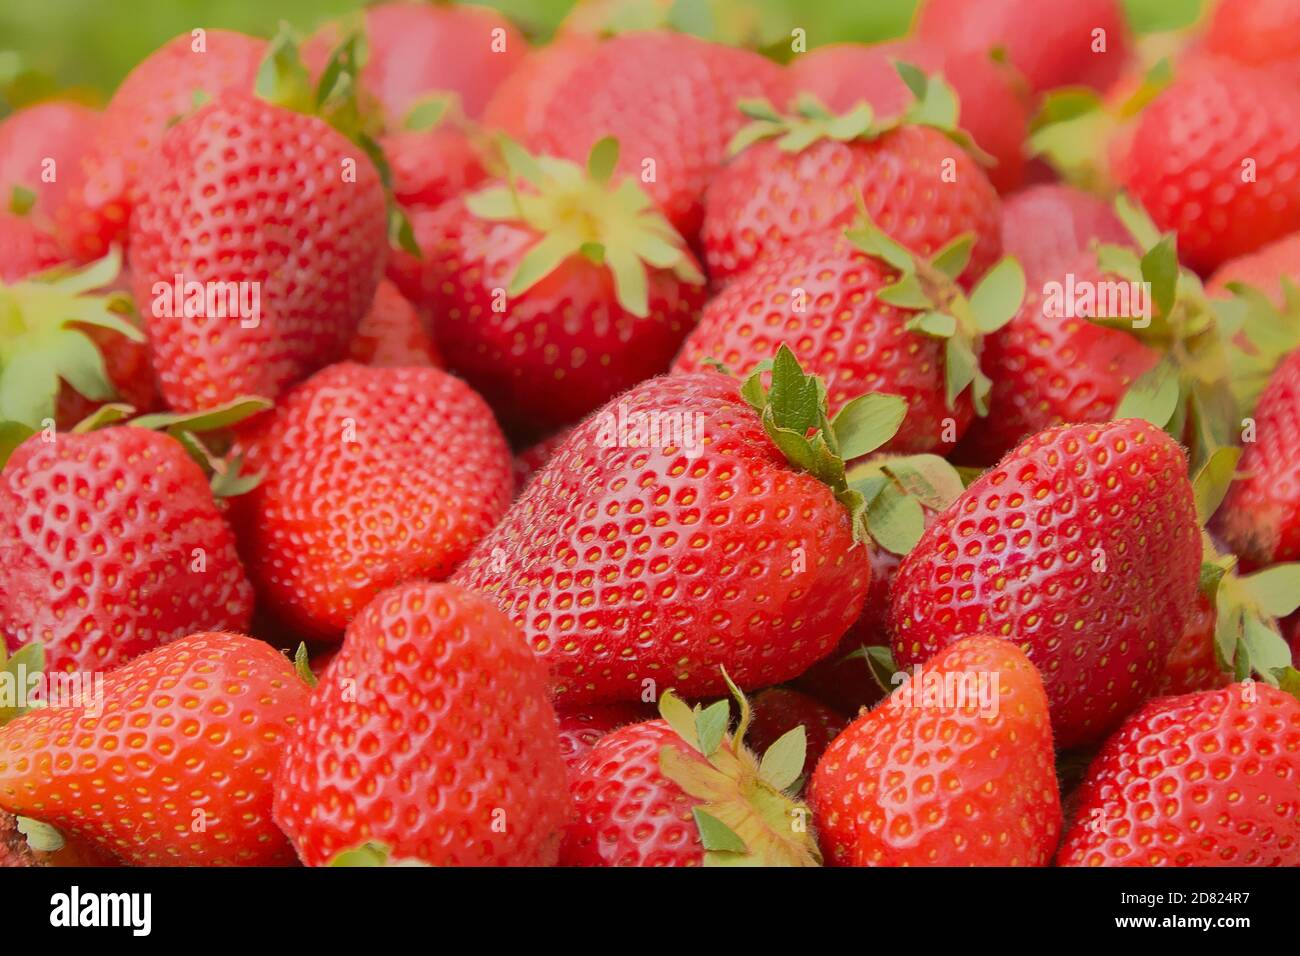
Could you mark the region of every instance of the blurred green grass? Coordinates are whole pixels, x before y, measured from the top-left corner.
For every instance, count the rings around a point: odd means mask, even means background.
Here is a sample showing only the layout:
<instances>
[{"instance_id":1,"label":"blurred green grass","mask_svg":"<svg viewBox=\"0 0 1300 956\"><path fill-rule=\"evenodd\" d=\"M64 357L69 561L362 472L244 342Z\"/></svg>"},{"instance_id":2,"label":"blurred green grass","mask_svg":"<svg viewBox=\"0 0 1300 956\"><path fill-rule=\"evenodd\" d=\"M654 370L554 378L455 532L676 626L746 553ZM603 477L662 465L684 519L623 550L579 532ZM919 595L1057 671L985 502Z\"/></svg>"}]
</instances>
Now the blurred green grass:
<instances>
[{"instance_id":1,"label":"blurred green grass","mask_svg":"<svg viewBox=\"0 0 1300 956\"><path fill-rule=\"evenodd\" d=\"M6 1L0 4L0 83L5 72L22 68L52 79L59 88L80 88L87 99L105 98L134 64L174 35L199 27L235 29L270 36L282 20L307 33L323 21L364 5L358 0L46 0L24 3ZM792 7L794 20L807 30L811 46L845 40L872 41L899 36L907 30L917 0L777 0ZM1202 0L1125 0L1133 26L1141 32L1178 28L1194 21ZM534 39L547 38L575 0L493 0L484 4L501 9Z\"/></svg>"}]
</instances>

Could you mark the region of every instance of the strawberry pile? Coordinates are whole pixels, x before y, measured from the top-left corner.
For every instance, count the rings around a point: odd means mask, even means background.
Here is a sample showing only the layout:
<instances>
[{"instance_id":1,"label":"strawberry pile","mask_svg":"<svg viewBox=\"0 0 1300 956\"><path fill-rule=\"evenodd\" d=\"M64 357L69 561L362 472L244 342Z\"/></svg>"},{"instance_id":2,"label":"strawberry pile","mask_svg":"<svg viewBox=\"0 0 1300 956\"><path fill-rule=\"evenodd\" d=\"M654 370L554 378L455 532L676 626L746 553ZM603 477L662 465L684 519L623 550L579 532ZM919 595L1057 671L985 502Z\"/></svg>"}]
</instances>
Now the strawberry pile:
<instances>
[{"instance_id":1,"label":"strawberry pile","mask_svg":"<svg viewBox=\"0 0 1300 956\"><path fill-rule=\"evenodd\" d=\"M922 0L912 36L882 44L817 44L763 29L725 3L711 39L685 33L668 3L581 0L546 46L484 7L384 2L302 37L198 29L168 41L136 66L101 110L54 97L0 119L0 865L843 866L1300 866L1300 309L1300 15L1276 0L1225 2L1155 56L1131 34L1119 0Z\"/></svg>"}]
</instances>

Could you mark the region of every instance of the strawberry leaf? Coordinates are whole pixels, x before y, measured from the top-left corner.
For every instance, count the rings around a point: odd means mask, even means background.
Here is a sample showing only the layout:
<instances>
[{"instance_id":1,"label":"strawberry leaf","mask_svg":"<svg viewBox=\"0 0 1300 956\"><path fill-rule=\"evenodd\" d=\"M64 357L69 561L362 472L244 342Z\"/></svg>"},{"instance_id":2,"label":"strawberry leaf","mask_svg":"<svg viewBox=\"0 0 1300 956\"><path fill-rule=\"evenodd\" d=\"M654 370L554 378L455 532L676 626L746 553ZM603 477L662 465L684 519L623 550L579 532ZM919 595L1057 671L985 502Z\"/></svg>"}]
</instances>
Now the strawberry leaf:
<instances>
[{"instance_id":1,"label":"strawberry leaf","mask_svg":"<svg viewBox=\"0 0 1300 956\"><path fill-rule=\"evenodd\" d=\"M1162 429L1169 425L1179 401L1180 387L1177 370L1172 360L1165 358L1135 381L1125 394L1115 412L1115 418L1136 418L1144 420Z\"/></svg>"},{"instance_id":2,"label":"strawberry leaf","mask_svg":"<svg viewBox=\"0 0 1300 956\"><path fill-rule=\"evenodd\" d=\"M1229 446L1222 446L1215 450L1197 473L1193 481L1193 486L1197 517L1200 524L1205 525L1217 510L1228 490L1233 479L1237 463L1241 455L1241 449Z\"/></svg>"},{"instance_id":3,"label":"strawberry leaf","mask_svg":"<svg viewBox=\"0 0 1300 956\"><path fill-rule=\"evenodd\" d=\"M905 400L898 396L875 393L860 396L845 404L834 417L831 425L842 458L847 461L870 453L885 444L896 435L906 415L908 406Z\"/></svg>"},{"instance_id":4,"label":"strawberry leaf","mask_svg":"<svg viewBox=\"0 0 1300 956\"><path fill-rule=\"evenodd\" d=\"M715 852L743 854L747 853L747 848L743 840L732 830L718 819L697 806L692 810L700 836L701 843L705 850L711 853Z\"/></svg>"},{"instance_id":5,"label":"strawberry leaf","mask_svg":"<svg viewBox=\"0 0 1300 956\"><path fill-rule=\"evenodd\" d=\"M807 741L805 728L801 725L789 730L774 742L762 756L759 771L760 777L777 790L787 790L800 776L805 762Z\"/></svg>"},{"instance_id":6,"label":"strawberry leaf","mask_svg":"<svg viewBox=\"0 0 1300 956\"><path fill-rule=\"evenodd\" d=\"M884 486L868 504L866 519L868 531L879 545L894 554L902 556L910 552L915 546L924 532L925 520L922 506L916 499L891 483Z\"/></svg>"},{"instance_id":7,"label":"strawberry leaf","mask_svg":"<svg viewBox=\"0 0 1300 956\"><path fill-rule=\"evenodd\" d=\"M0 468L6 463L14 450L31 436L36 433L36 429L22 422L7 420L0 420Z\"/></svg>"},{"instance_id":8,"label":"strawberry leaf","mask_svg":"<svg viewBox=\"0 0 1300 956\"><path fill-rule=\"evenodd\" d=\"M1022 305L1026 290L1026 282L1023 269L1014 257L1005 257L984 274L970 295L970 304L976 327L980 333L989 334L1001 328L1014 317Z\"/></svg>"},{"instance_id":9,"label":"strawberry leaf","mask_svg":"<svg viewBox=\"0 0 1300 956\"><path fill-rule=\"evenodd\" d=\"M704 709L696 716L695 725L700 751L707 757L712 756L721 744L730 721L730 709L727 700L720 700Z\"/></svg>"},{"instance_id":10,"label":"strawberry leaf","mask_svg":"<svg viewBox=\"0 0 1300 956\"><path fill-rule=\"evenodd\" d=\"M1284 618L1300 608L1300 563L1286 563L1272 566L1240 578L1241 585L1265 613L1275 618Z\"/></svg>"}]
</instances>

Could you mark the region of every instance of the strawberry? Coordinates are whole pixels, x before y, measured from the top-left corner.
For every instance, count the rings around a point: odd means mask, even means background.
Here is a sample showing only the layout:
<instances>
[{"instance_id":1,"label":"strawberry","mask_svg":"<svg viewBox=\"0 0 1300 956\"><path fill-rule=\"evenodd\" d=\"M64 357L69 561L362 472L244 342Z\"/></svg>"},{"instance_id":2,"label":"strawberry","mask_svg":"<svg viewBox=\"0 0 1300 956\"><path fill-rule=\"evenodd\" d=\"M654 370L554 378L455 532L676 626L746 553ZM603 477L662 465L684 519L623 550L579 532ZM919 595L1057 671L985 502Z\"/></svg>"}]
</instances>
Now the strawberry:
<instances>
[{"instance_id":1,"label":"strawberry","mask_svg":"<svg viewBox=\"0 0 1300 956\"><path fill-rule=\"evenodd\" d=\"M619 392L666 369L704 300L703 278L682 241L631 179L614 177L618 146L606 139L593 149L586 174L570 161L533 157L508 142L509 180L411 219L424 256L420 262L398 255L402 291L434 311L437 340L448 365L484 395L506 424L522 429L552 430L578 419Z\"/></svg>"},{"instance_id":2,"label":"strawberry","mask_svg":"<svg viewBox=\"0 0 1300 956\"><path fill-rule=\"evenodd\" d=\"M1206 284L1207 293L1226 298L1230 293L1229 285L1234 283L1253 287L1266 295L1275 306L1282 308L1285 304L1283 281L1288 280L1294 285L1300 285L1300 232L1281 238L1245 255L1229 260L1216 269Z\"/></svg>"},{"instance_id":3,"label":"strawberry","mask_svg":"<svg viewBox=\"0 0 1300 956\"><path fill-rule=\"evenodd\" d=\"M568 430L561 430L535 443L514 456L513 465L516 492L521 491L532 477L547 463L554 453L562 446L568 435Z\"/></svg>"},{"instance_id":4,"label":"strawberry","mask_svg":"<svg viewBox=\"0 0 1300 956\"><path fill-rule=\"evenodd\" d=\"M0 807L12 813L34 817L90 842L132 865L283 865L293 860L290 846L271 820L272 778L285 741L307 703L308 691L283 656L261 641L231 633L198 633L184 636L96 679L92 699L32 710L0 728Z\"/></svg>"},{"instance_id":5,"label":"strawberry","mask_svg":"<svg viewBox=\"0 0 1300 956\"><path fill-rule=\"evenodd\" d=\"M1218 4L1211 15L1203 39L1203 48L1209 53L1234 59L1242 63L1263 66L1300 60L1300 10L1287 0L1234 0Z\"/></svg>"},{"instance_id":6,"label":"strawberry","mask_svg":"<svg viewBox=\"0 0 1300 956\"><path fill-rule=\"evenodd\" d=\"M119 865L116 860L84 841L69 840L55 829L31 820L0 811L0 868L17 867L110 867Z\"/></svg>"},{"instance_id":7,"label":"strawberry","mask_svg":"<svg viewBox=\"0 0 1300 956\"><path fill-rule=\"evenodd\" d=\"M495 89L523 59L527 51L526 39L499 13L482 7L388 2L366 7L364 14L364 32L368 56L359 74L360 91L378 102L388 129L397 129L423 98L447 92L455 93L469 118L478 118ZM328 23L303 44L302 57L315 76L322 73L343 32L338 23Z\"/></svg>"},{"instance_id":8,"label":"strawberry","mask_svg":"<svg viewBox=\"0 0 1300 956\"><path fill-rule=\"evenodd\" d=\"M404 207L435 207L475 186L487 177L477 137L461 116L456 102L444 97L425 102L409 116L404 126L381 137L378 143L388 163L394 199Z\"/></svg>"},{"instance_id":9,"label":"strawberry","mask_svg":"<svg viewBox=\"0 0 1300 956\"><path fill-rule=\"evenodd\" d=\"M642 705L630 702L616 702L607 704L590 705L572 710L563 710L557 713L561 754L571 774L577 765L600 739L621 727L646 720L649 716Z\"/></svg>"},{"instance_id":10,"label":"strawberry","mask_svg":"<svg viewBox=\"0 0 1300 956\"><path fill-rule=\"evenodd\" d=\"M903 401L893 396L865 396L840 411L833 425L826 417L824 392L816 379L804 375L792 353L783 347L775 357L770 392L755 373L741 389L732 377L715 372L665 376L638 385L577 426L452 579L488 594L521 626L534 650L549 664L554 692L565 707L596 701L637 699L656 683L671 684L687 695L702 696L722 690L718 668L724 665L742 688L762 687L792 678L830 651L860 610L869 575L862 498L845 483L842 460L866 453L888 439L901 420Z\"/></svg>"},{"instance_id":11,"label":"strawberry","mask_svg":"<svg viewBox=\"0 0 1300 956\"><path fill-rule=\"evenodd\" d=\"M803 728L806 740L806 755L799 776L804 777L810 774L823 753L848 722L845 716L805 694L789 688L777 687L765 690L756 695L752 702L754 714L749 730L751 744L756 751L765 752L787 733L799 727Z\"/></svg>"},{"instance_id":12,"label":"strawberry","mask_svg":"<svg viewBox=\"0 0 1300 956\"><path fill-rule=\"evenodd\" d=\"M84 262L104 256L112 244L123 244L132 208L156 185L146 173L166 133L177 117L190 113L198 97L215 98L227 91L251 92L258 68L268 46L264 40L232 31L212 29L187 32L173 38L138 64L120 85L95 128L75 170L68 176L66 201L55 211L59 238L71 256Z\"/></svg>"},{"instance_id":13,"label":"strawberry","mask_svg":"<svg viewBox=\"0 0 1300 956\"><path fill-rule=\"evenodd\" d=\"M802 727L791 729L759 757L743 740L752 718L751 707L739 691L733 689L740 711L736 730L728 734L731 712L727 700L691 709L669 690L660 700L661 719L627 725L604 736L578 761L569 784L576 813L562 844L560 863L569 866L672 866L729 865L816 866L819 862L816 845L808 829L808 810L792 796L805 760L805 735Z\"/></svg>"},{"instance_id":14,"label":"strawberry","mask_svg":"<svg viewBox=\"0 0 1300 956\"><path fill-rule=\"evenodd\" d=\"M777 65L757 54L681 35L648 30L615 37L581 60L552 90L541 115L537 135L524 143L535 151L580 161L600 139L612 135L623 145L620 172L637 177L677 231L693 244L702 222L704 194L725 159L728 142L745 122L735 105L743 98L762 97L779 102L784 99L785 77Z\"/></svg>"},{"instance_id":15,"label":"strawberry","mask_svg":"<svg viewBox=\"0 0 1300 956\"><path fill-rule=\"evenodd\" d=\"M1009 642L977 634L958 641L912 672L883 704L861 716L836 738L818 763L811 782L809 799L826 862L839 866L1041 866L1049 863L1063 825L1047 699L1040 676L1026 655Z\"/></svg>"},{"instance_id":16,"label":"strawberry","mask_svg":"<svg viewBox=\"0 0 1300 956\"><path fill-rule=\"evenodd\" d=\"M980 338L1013 316L1023 295L1023 278L1013 260L992 268L968 301L956 281L972 251L968 237L939 251L931 262L919 260L867 222L847 231L831 230L810 234L780 245L726 286L707 306L673 366L676 371L696 371L715 361L746 375L786 340L803 365L829 382L828 401L832 414L858 393L877 389L902 396L908 403L907 427L886 448L903 453L951 449L978 410L983 415L988 383L979 373L977 358Z\"/></svg>"},{"instance_id":17,"label":"strawberry","mask_svg":"<svg viewBox=\"0 0 1300 956\"><path fill-rule=\"evenodd\" d=\"M530 50L516 68L502 80L487 103L481 121L485 128L504 133L521 142L533 142L545 129L545 109L554 92L583 60L599 46L595 40L584 36L561 36L545 46Z\"/></svg>"},{"instance_id":18,"label":"strawberry","mask_svg":"<svg viewBox=\"0 0 1300 956\"><path fill-rule=\"evenodd\" d=\"M1191 267L1204 272L1300 229L1300 181L1285 171L1300 160L1300 93L1264 72L1221 61L1212 67L1189 71L1166 88L1140 114L1122 168L1116 170L1116 178L1149 212L1159 227L1176 231L1182 258Z\"/></svg>"},{"instance_id":19,"label":"strawberry","mask_svg":"<svg viewBox=\"0 0 1300 956\"><path fill-rule=\"evenodd\" d=\"M388 279L380 281L369 310L362 319L348 347L347 360L374 367L400 367L423 366L442 367L443 363L426 318L407 300Z\"/></svg>"},{"instance_id":20,"label":"strawberry","mask_svg":"<svg viewBox=\"0 0 1300 956\"><path fill-rule=\"evenodd\" d=\"M1300 705L1292 695L1265 685L1250 683L1148 702L1109 739L1091 764L1081 789L1077 818L1062 842L1057 863L1068 866L1300 866L1300 803L1294 782L1300 750Z\"/></svg>"},{"instance_id":21,"label":"strawberry","mask_svg":"<svg viewBox=\"0 0 1300 956\"><path fill-rule=\"evenodd\" d=\"M790 66L790 87L813 95L835 113L849 111L865 99L879 116L892 117L905 113L912 96L893 65L900 61L915 65L930 74L942 74L961 103L960 123L976 144L997 161L986 173L1000 193L1016 188L1022 180L1025 160L1022 152L1029 119L1028 104L1012 73L985 53L956 51L946 55L937 47L910 41L897 41L869 46L850 43L831 44L797 56Z\"/></svg>"},{"instance_id":22,"label":"strawberry","mask_svg":"<svg viewBox=\"0 0 1300 956\"><path fill-rule=\"evenodd\" d=\"M1173 696L1218 688L1231 683L1231 676L1222 670L1216 658L1214 637L1215 629L1215 611L1213 605L1203 596L1199 596L1187 624L1165 663L1156 691L1156 696Z\"/></svg>"},{"instance_id":23,"label":"strawberry","mask_svg":"<svg viewBox=\"0 0 1300 956\"><path fill-rule=\"evenodd\" d=\"M1125 246L1133 244L1130 235L1111 205L1093 195L1065 184L1053 183L1032 186L1005 199L1002 208L1002 245L1004 253L1015 256L1029 276L1042 279L1056 275L1077 264L1086 253L1096 253L1098 245L1108 243Z\"/></svg>"},{"instance_id":24,"label":"strawberry","mask_svg":"<svg viewBox=\"0 0 1300 956\"><path fill-rule=\"evenodd\" d=\"M31 215L21 214L0 208L0 282L13 283L30 275L48 270L65 261L65 257L55 237L42 229Z\"/></svg>"},{"instance_id":25,"label":"strawberry","mask_svg":"<svg viewBox=\"0 0 1300 956\"><path fill-rule=\"evenodd\" d=\"M30 199L32 212L45 224L62 204L87 143L94 135L99 116L97 111L73 101L49 100L20 109L0 122L0 205L8 203L16 190Z\"/></svg>"},{"instance_id":26,"label":"strawberry","mask_svg":"<svg viewBox=\"0 0 1300 956\"><path fill-rule=\"evenodd\" d=\"M271 397L342 354L374 295L384 262L387 228L384 194L378 173L366 154L321 120L247 96L227 94L175 125L162 140L154 188L133 215L129 255L136 300L144 312L161 391L170 406L183 411L223 402L243 393ZM206 293L201 301L190 290Z\"/></svg>"},{"instance_id":27,"label":"strawberry","mask_svg":"<svg viewBox=\"0 0 1300 956\"><path fill-rule=\"evenodd\" d=\"M11 649L37 640L45 645L49 671L70 672L111 668L171 640L199 630L246 630L252 614L252 591L236 554L234 538L220 514L204 473L175 438L139 427L119 426L81 434L41 432L14 449L0 476L0 632Z\"/></svg>"},{"instance_id":28,"label":"strawberry","mask_svg":"<svg viewBox=\"0 0 1300 956\"><path fill-rule=\"evenodd\" d=\"M904 667L923 662L962 635L989 632L1018 642L1042 673L1050 702L1058 745L1067 748L1099 740L1151 692L1195 602L1202 551L1185 453L1171 438L1145 421L1125 419L1109 423L1060 426L1034 435L978 479L930 525L899 568L892 593L890 627L894 657Z\"/></svg>"},{"instance_id":29,"label":"strawberry","mask_svg":"<svg viewBox=\"0 0 1300 956\"><path fill-rule=\"evenodd\" d=\"M328 367L286 394L273 412L250 424L238 441L249 471L264 471L264 480L235 503L235 521L248 570L263 600L295 631L307 637L336 640L352 617L383 589L413 578L445 579L504 513L513 491L510 451L486 405L465 383L436 368L372 368L346 363Z\"/></svg>"},{"instance_id":30,"label":"strawberry","mask_svg":"<svg viewBox=\"0 0 1300 956\"><path fill-rule=\"evenodd\" d=\"M973 157L955 147L950 137L969 143L956 127L956 101L944 82L927 79L912 67L899 66L916 97L907 114L880 122L865 102L852 112L836 117L812 97L801 96L796 116L783 117L765 102L747 102L742 107L753 120L732 142L738 153L719 174L708 193L702 237L710 278L721 283L748 270L762 255L769 255L799 237L851 224L862 208L895 240L917 253L929 257L965 232L976 240L965 279L982 274L997 259L1000 249L1000 209L997 194Z\"/></svg>"},{"instance_id":31,"label":"strawberry","mask_svg":"<svg viewBox=\"0 0 1300 956\"><path fill-rule=\"evenodd\" d=\"M923 0L917 21L917 37L948 52L971 51L987 54L1000 48L1012 65L1022 73L1035 93L1065 85L1083 85L1105 90L1121 73L1130 54L1130 43L1120 0L1080 0L1067 4L1050 4L1035 0L982 0L974 5L963 0Z\"/></svg>"},{"instance_id":32,"label":"strawberry","mask_svg":"<svg viewBox=\"0 0 1300 956\"><path fill-rule=\"evenodd\" d=\"M569 807L554 713L545 693L544 669L506 618L481 597L446 584L412 583L386 591L369 604L349 627L343 646L311 695L304 717L288 744L275 783L274 817L307 865L322 865L339 853L373 840L384 843L395 856L434 865L554 865Z\"/></svg>"}]
</instances>

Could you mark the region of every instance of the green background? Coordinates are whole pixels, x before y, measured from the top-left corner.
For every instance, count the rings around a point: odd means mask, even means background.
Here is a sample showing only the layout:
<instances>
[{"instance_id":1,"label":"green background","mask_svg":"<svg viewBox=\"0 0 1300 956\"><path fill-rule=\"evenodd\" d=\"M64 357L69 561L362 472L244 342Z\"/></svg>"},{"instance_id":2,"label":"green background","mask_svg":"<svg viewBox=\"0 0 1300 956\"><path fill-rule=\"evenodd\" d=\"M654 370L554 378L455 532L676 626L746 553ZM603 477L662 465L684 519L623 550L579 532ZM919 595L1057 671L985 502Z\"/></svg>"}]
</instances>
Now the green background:
<instances>
[{"instance_id":1,"label":"green background","mask_svg":"<svg viewBox=\"0 0 1300 956\"><path fill-rule=\"evenodd\" d=\"M0 3L0 85L12 85L19 76L25 99L47 92L50 85L82 88L85 99L102 99L137 61L171 37L199 26L230 28L270 36L282 20L307 33L324 20L363 5L359 0L36 0ZM916 0L776 0L790 5L813 45L840 40L870 41L898 36L907 30ZM1135 28L1142 32L1179 27L1195 20L1201 0L1124 0ZM499 0L486 4L503 10L534 39L545 39L568 10L574 0ZM1068 3L1073 0L1039 0Z\"/></svg>"}]
</instances>

